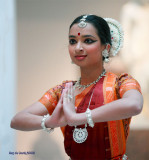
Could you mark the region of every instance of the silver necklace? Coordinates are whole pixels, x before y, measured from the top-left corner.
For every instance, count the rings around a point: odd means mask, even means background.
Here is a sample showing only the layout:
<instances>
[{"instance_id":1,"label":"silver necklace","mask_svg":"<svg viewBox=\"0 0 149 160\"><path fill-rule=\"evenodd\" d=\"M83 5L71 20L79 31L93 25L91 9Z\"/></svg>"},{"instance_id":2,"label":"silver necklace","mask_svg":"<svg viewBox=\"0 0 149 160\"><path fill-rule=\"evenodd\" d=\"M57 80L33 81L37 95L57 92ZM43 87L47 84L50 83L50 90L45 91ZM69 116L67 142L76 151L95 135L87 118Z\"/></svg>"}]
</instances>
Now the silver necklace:
<instances>
[{"instance_id":1,"label":"silver necklace","mask_svg":"<svg viewBox=\"0 0 149 160\"><path fill-rule=\"evenodd\" d=\"M75 126L75 128L73 132L73 138L76 143L84 143L82 142L86 141L87 137L88 137L88 133L86 127L87 129L87 124L85 124L85 128L77 128L77 126ZM88 106L87 109L89 108L91 100L93 95L94 89L93 90Z\"/></svg>"},{"instance_id":2,"label":"silver necklace","mask_svg":"<svg viewBox=\"0 0 149 160\"><path fill-rule=\"evenodd\" d=\"M83 90L88 87L92 85L92 84L96 84L103 76L105 76L106 71L104 69L103 71L96 80L87 85L81 85L81 76L79 79L75 84L74 87L76 88L80 88L78 89L83 88Z\"/></svg>"}]
</instances>

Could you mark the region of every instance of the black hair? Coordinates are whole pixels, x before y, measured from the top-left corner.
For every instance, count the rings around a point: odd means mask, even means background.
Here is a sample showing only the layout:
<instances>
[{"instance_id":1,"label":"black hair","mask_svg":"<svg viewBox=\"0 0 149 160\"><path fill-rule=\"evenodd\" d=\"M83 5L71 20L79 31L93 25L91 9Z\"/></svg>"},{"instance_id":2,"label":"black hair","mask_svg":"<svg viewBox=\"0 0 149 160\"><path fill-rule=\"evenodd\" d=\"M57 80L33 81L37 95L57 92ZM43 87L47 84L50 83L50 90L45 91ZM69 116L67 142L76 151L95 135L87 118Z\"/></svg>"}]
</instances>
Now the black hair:
<instances>
[{"instance_id":1,"label":"black hair","mask_svg":"<svg viewBox=\"0 0 149 160\"><path fill-rule=\"evenodd\" d=\"M86 22L87 22L93 25L97 31L97 33L100 39L102 44L110 44L111 46L111 38L110 29L106 21L101 17L94 15L88 15L85 21ZM74 24L79 23L81 19L82 19L84 15L82 15L78 17L71 23L73 24L71 24L69 29L71 29L71 28Z\"/></svg>"}]
</instances>

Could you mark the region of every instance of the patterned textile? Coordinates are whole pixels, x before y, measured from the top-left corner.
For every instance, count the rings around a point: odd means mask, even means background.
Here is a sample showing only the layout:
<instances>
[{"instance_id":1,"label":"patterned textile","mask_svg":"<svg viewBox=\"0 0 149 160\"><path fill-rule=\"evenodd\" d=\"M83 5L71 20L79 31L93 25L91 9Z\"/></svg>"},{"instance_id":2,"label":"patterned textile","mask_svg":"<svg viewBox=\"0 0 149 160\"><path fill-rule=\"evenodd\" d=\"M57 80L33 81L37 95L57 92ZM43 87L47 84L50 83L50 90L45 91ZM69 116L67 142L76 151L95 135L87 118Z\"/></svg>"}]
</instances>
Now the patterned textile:
<instances>
[{"instance_id":1,"label":"patterned textile","mask_svg":"<svg viewBox=\"0 0 149 160\"><path fill-rule=\"evenodd\" d=\"M139 91L141 94L141 89L139 83L130 75L126 73L121 74L119 77L117 77L115 86L117 94L117 97L120 98L122 97L125 92L131 89L135 89Z\"/></svg>"},{"instance_id":2,"label":"patterned textile","mask_svg":"<svg viewBox=\"0 0 149 160\"><path fill-rule=\"evenodd\" d=\"M105 104L108 103L109 103L119 98L122 98L123 94L127 91L131 89L135 89L141 92L140 86L137 81L127 74L126 73L122 74L118 77L115 74L111 73L107 73L107 75L105 79L104 88L104 100ZM126 141L128 136L129 130L129 126L131 118L128 118L126 119L114 121L109 121L108 124L109 135L111 150L111 157L115 157L118 155L122 155L125 153L126 149Z\"/></svg>"},{"instance_id":3,"label":"patterned textile","mask_svg":"<svg viewBox=\"0 0 149 160\"><path fill-rule=\"evenodd\" d=\"M65 130L64 143L66 153L70 156L72 160L93 160L91 159L97 160L95 159L105 160L107 156L108 157L111 158L109 150L110 147L108 135L108 129L107 122L104 122L100 123L95 123L94 129L88 126L87 128L88 134L87 140L84 142L80 144L76 143L73 139L73 135L72 135L74 128L75 127L66 126ZM82 100L77 108L77 113L81 113L85 112L88 106L89 101L92 93L93 92L92 101L91 99L90 108L91 110L101 106L103 105L103 82L104 78L103 78L95 85L94 85ZM77 128L84 128L84 125L79 125L81 126L77 126ZM93 90L93 88L94 89L94 93ZM84 153L86 154L81 154Z\"/></svg>"},{"instance_id":4,"label":"patterned textile","mask_svg":"<svg viewBox=\"0 0 149 160\"><path fill-rule=\"evenodd\" d=\"M109 152L110 159L109 157L106 158L112 160L121 159L124 154L126 150L126 141L128 136L129 130L129 126L131 118L120 120L115 121L111 121L107 122L105 126L107 126L107 134L109 138L109 148L106 149L107 153ZM109 103L117 99L118 98L122 98L123 94L127 91L131 89L135 89L141 92L140 86L137 81L128 74L124 73L117 77L115 74L108 72L107 74L106 72L106 77L104 78L103 87L103 92L104 104ZM66 81L61 84L47 91L39 101L43 104L44 104L50 114L52 114L53 111L57 104L62 92L62 90L65 86L65 84L69 81ZM81 102L87 95L92 87L92 85L89 89L85 89L82 93L76 96L76 107L77 105L78 107ZM64 137L65 135L65 128L67 127L62 127L61 129L63 133ZM95 148L98 149L98 148L99 147Z\"/></svg>"},{"instance_id":5,"label":"patterned textile","mask_svg":"<svg viewBox=\"0 0 149 160\"><path fill-rule=\"evenodd\" d=\"M57 86L48 90L39 100L39 102L41 102L47 109L50 115L52 114L60 98L62 91L65 87L66 83L71 82L72 81L64 81L61 85L57 85Z\"/></svg>"}]
</instances>

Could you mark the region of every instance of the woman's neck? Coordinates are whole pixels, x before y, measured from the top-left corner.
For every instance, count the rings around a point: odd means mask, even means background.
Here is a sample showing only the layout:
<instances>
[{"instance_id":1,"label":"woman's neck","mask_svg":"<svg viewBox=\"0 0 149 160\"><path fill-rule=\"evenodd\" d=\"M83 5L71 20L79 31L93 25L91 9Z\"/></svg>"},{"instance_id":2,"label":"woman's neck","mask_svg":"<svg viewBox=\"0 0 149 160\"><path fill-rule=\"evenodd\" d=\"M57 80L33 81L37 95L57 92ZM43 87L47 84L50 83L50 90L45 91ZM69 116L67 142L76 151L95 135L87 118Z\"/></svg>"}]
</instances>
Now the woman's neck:
<instances>
[{"instance_id":1,"label":"woman's neck","mask_svg":"<svg viewBox=\"0 0 149 160\"><path fill-rule=\"evenodd\" d=\"M99 67L93 68L86 68L88 69L84 68L81 68L81 83L82 85L86 85L93 82L94 81L99 77L100 74L101 76L101 72L102 73L104 69L102 65L101 67L97 68Z\"/></svg>"}]
</instances>

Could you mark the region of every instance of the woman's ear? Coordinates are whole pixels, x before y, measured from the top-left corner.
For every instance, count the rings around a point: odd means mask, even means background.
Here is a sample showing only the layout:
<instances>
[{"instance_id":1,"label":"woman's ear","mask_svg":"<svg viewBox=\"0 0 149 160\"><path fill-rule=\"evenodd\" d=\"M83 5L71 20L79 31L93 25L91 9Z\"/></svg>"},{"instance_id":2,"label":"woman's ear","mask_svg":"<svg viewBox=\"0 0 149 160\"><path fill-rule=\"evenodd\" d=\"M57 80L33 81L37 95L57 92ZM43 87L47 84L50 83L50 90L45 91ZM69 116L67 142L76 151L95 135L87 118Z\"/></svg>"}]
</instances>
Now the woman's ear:
<instances>
[{"instance_id":1,"label":"woman's ear","mask_svg":"<svg viewBox=\"0 0 149 160\"><path fill-rule=\"evenodd\" d=\"M109 44L105 44L103 48L104 51L106 49L109 53L111 46L110 44Z\"/></svg>"},{"instance_id":2,"label":"woman's ear","mask_svg":"<svg viewBox=\"0 0 149 160\"><path fill-rule=\"evenodd\" d=\"M107 51L109 52L111 47L111 46L112 45L108 44L106 46Z\"/></svg>"}]
</instances>

